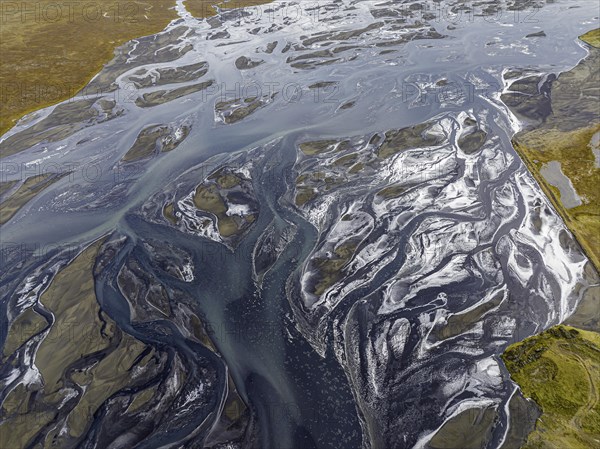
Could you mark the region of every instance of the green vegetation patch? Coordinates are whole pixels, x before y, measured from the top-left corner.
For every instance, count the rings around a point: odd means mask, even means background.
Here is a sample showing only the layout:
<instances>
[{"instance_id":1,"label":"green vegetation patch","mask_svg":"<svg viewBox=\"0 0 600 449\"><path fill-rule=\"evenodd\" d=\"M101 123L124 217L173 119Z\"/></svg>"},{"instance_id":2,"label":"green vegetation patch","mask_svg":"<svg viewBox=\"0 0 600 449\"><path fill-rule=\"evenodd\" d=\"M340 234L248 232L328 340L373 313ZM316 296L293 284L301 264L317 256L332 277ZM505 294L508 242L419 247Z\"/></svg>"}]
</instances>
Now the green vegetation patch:
<instances>
[{"instance_id":1,"label":"green vegetation patch","mask_svg":"<svg viewBox=\"0 0 600 449\"><path fill-rule=\"evenodd\" d=\"M229 172L222 169L207 177L212 181L213 180L218 184L220 188L225 189L232 189L237 186L239 186L242 182L239 176L234 173Z\"/></svg>"},{"instance_id":2,"label":"green vegetation patch","mask_svg":"<svg viewBox=\"0 0 600 449\"><path fill-rule=\"evenodd\" d=\"M227 209L225 204L218 192L218 188L213 185L202 185L197 188L194 197L194 203L197 208L214 214L218 216L225 213Z\"/></svg>"},{"instance_id":3,"label":"green vegetation patch","mask_svg":"<svg viewBox=\"0 0 600 449\"><path fill-rule=\"evenodd\" d=\"M523 449L588 449L597 446L600 436L600 334L577 329L569 326L559 325L511 346L506 350L502 357L514 381L518 383L526 397L532 398L542 409L542 417L537 422L536 428L528 437Z\"/></svg>"},{"instance_id":4,"label":"green vegetation patch","mask_svg":"<svg viewBox=\"0 0 600 449\"><path fill-rule=\"evenodd\" d=\"M127 410L129 413L134 412L147 403L156 395L157 391L157 387L153 387L142 391L135 396L134 399L129 406Z\"/></svg>"},{"instance_id":5,"label":"green vegetation patch","mask_svg":"<svg viewBox=\"0 0 600 449\"><path fill-rule=\"evenodd\" d=\"M18 181L8 181L4 182L0 182L0 196L4 195L7 192L11 189L16 185Z\"/></svg>"},{"instance_id":6,"label":"green vegetation patch","mask_svg":"<svg viewBox=\"0 0 600 449\"><path fill-rule=\"evenodd\" d=\"M306 187L302 187L297 189L295 200L295 204L300 207L311 201L317 197L317 194L313 188Z\"/></svg>"},{"instance_id":7,"label":"green vegetation patch","mask_svg":"<svg viewBox=\"0 0 600 449\"><path fill-rule=\"evenodd\" d=\"M429 446L432 449L482 449L486 447L490 440L494 422L496 419L496 412L494 406L482 409L474 408L466 410L460 413L446 422L430 441Z\"/></svg>"},{"instance_id":8,"label":"green vegetation patch","mask_svg":"<svg viewBox=\"0 0 600 449\"><path fill-rule=\"evenodd\" d=\"M40 297L40 302L55 317L48 334L43 340L35 354L35 364L43 378L43 385L33 385L12 390L8 399L9 408L2 411L5 418L0 425L0 446L9 448L28 447L34 435L47 431L47 441L54 440L55 447L75 447L72 439L80 438L89 427L95 412L112 395L127 386L140 386L149 379L144 369L135 381L131 377L131 370L134 366L142 368L156 355L155 351L131 336L122 332L116 325L101 309L96 299L93 268L101 242L97 242L85 250L69 265L58 272L47 289ZM9 338L13 348L37 332L44 319L29 308L11 324ZM58 418L56 411L60 403L62 414L67 414L68 432L59 434L61 426L50 429L45 425ZM68 387L72 381L82 387L77 401L64 405L64 400L72 390ZM148 354L141 360L143 354Z\"/></svg>"},{"instance_id":9,"label":"green vegetation patch","mask_svg":"<svg viewBox=\"0 0 600 449\"><path fill-rule=\"evenodd\" d=\"M342 278L344 274L342 270L347 263L351 260L360 242L355 239L351 239L340 244L335 248L331 257L327 258L314 258L313 263L317 270L319 280L315 286L314 293L318 296L322 295L326 290L332 286Z\"/></svg>"},{"instance_id":10,"label":"green vegetation patch","mask_svg":"<svg viewBox=\"0 0 600 449\"><path fill-rule=\"evenodd\" d=\"M238 237L249 228L251 224L255 222L258 216L258 206L251 181L230 167L224 167L210 174L205 182L199 185L196 189L193 200L196 208L215 216L217 220L217 227L222 237L227 238ZM242 205L247 208L242 212L228 215L229 205Z\"/></svg>"},{"instance_id":11,"label":"green vegetation patch","mask_svg":"<svg viewBox=\"0 0 600 449\"><path fill-rule=\"evenodd\" d=\"M516 134L513 139L513 145L585 252L596 268L600 270L600 187L600 168L596 166L596 160L592 146L593 136L600 131L600 92L598 88L598 64L600 64L600 50L592 46L589 51L589 55L570 71L564 72L551 84L551 104L530 104L529 116L544 116L545 120L534 127ZM540 173L541 167L553 161L559 162L562 172L571 182L577 194L581 198L582 204L568 209L562 205L559 189L550 184ZM516 101L507 103L511 109L518 112L522 106L521 101L516 97ZM587 42L600 34L597 29L581 37ZM534 98L534 96L514 94L526 98Z\"/></svg>"},{"instance_id":12,"label":"green vegetation patch","mask_svg":"<svg viewBox=\"0 0 600 449\"><path fill-rule=\"evenodd\" d=\"M37 0L33 2L12 2L3 12L0 30L0 52L2 56L0 67L0 85L11 87L3 91L3 100L0 104L0 135L12 127L19 118L28 113L70 98L84 87L92 77L100 71L103 65L113 57L115 48L134 38L159 32L165 28L171 20L176 19L175 0L134 0L119 3L112 0L103 0L91 3L81 2L57 2L53 0Z\"/></svg>"},{"instance_id":13,"label":"green vegetation patch","mask_svg":"<svg viewBox=\"0 0 600 449\"><path fill-rule=\"evenodd\" d=\"M377 196L379 196L385 199L391 199L400 197L407 189L407 185L397 184L388 186L377 192Z\"/></svg>"},{"instance_id":14,"label":"green vegetation patch","mask_svg":"<svg viewBox=\"0 0 600 449\"><path fill-rule=\"evenodd\" d=\"M142 130L138 136L134 144L122 159L125 162L131 162L143 159L155 154L157 147L157 140L168 134L168 128L165 126L151 126Z\"/></svg>"},{"instance_id":15,"label":"green vegetation patch","mask_svg":"<svg viewBox=\"0 0 600 449\"><path fill-rule=\"evenodd\" d=\"M312 156L332 151L335 148L336 140L323 140L319 141L305 142L300 144L300 149L304 154L308 156Z\"/></svg>"},{"instance_id":16,"label":"green vegetation patch","mask_svg":"<svg viewBox=\"0 0 600 449\"><path fill-rule=\"evenodd\" d=\"M227 209L225 202L219 193L218 187L213 184L208 185L200 185L197 189L194 196L194 203L197 208L210 213L217 217L218 227L220 234L224 237L229 237L238 232L238 228L233 218L226 215Z\"/></svg>"},{"instance_id":17,"label":"green vegetation patch","mask_svg":"<svg viewBox=\"0 0 600 449\"><path fill-rule=\"evenodd\" d=\"M324 171L317 171L300 174L296 179L296 191L295 202L296 206L300 207L318 197L320 192L329 191L337 187L344 183L346 179L344 175L340 175L334 172ZM349 170L349 173L355 173L363 168L363 164L359 163L354 165L352 170Z\"/></svg>"},{"instance_id":18,"label":"green vegetation patch","mask_svg":"<svg viewBox=\"0 0 600 449\"><path fill-rule=\"evenodd\" d=\"M174 225L178 224L178 219L176 215L175 214L175 209L174 205L172 202L165 204L163 208L163 216L168 220Z\"/></svg>"},{"instance_id":19,"label":"green vegetation patch","mask_svg":"<svg viewBox=\"0 0 600 449\"><path fill-rule=\"evenodd\" d=\"M237 108L225 117L225 124L233 124L238 122L250 115L258 109L264 105L259 101L255 101L244 107Z\"/></svg>"},{"instance_id":20,"label":"green vegetation patch","mask_svg":"<svg viewBox=\"0 0 600 449\"><path fill-rule=\"evenodd\" d=\"M580 35L580 39L588 44L593 46L597 48L600 48L600 28L596 29L588 32L581 36Z\"/></svg>"},{"instance_id":21,"label":"green vegetation patch","mask_svg":"<svg viewBox=\"0 0 600 449\"><path fill-rule=\"evenodd\" d=\"M537 129L514 137L513 144L530 170L534 175L551 201L596 267L600 267L600 188L600 169L595 166L595 157L590 146L590 142L594 134L600 131L600 124L569 131L562 131L555 129ZM547 182L540 172L541 168L550 161L560 161L563 174L570 179L576 192L582 200L582 205L567 209L562 204L559 190Z\"/></svg>"},{"instance_id":22,"label":"green vegetation patch","mask_svg":"<svg viewBox=\"0 0 600 449\"><path fill-rule=\"evenodd\" d=\"M384 159L394 155L399 152L413 148L432 146L440 144L441 140L437 137L425 135L425 131L432 126L431 122L424 123L396 130L386 132L384 141L377 152L378 157Z\"/></svg>"},{"instance_id":23,"label":"green vegetation patch","mask_svg":"<svg viewBox=\"0 0 600 449\"><path fill-rule=\"evenodd\" d=\"M49 186L69 174L65 173L63 174L46 174L28 178L17 190L0 204L0 225L1 225L9 221L21 208L38 194Z\"/></svg>"},{"instance_id":24,"label":"green vegetation patch","mask_svg":"<svg viewBox=\"0 0 600 449\"><path fill-rule=\"evenodd\" d=\"M360 162L358 162L349 169L348 173L350 174L354 174L358 173L362 171L364 167L364 164Z\"/></svg>"},{"instance_id":25,"label":"green vegetation patch","mask_svg":"<svg viewBox=\"0 0 600 449\"><path fill-rule=\"evenodd\" d=\"M204 90L212 85L214 81L211 80L188 86L185 86L171 90L160 90L144 94L140 97L136 99L135 104L139 107L143 108L152 107L163 104L200 91Z\"/></svg>"},{"instance_id":26,"label":"green vegetation patch","mask_svg":"<svg viewBox=\"0 0 600 449\"><path fill-rule=\"evenodd\" d=\"M484 144L487 138L487 133L481 129L477 129L477 130L462 136L458 139L458 144L462 151L467 154L473 154L480 150Z\"/></svg>"},{"instance_id":27,"label":"green vegetation patch","mask_svg":"<svg viewBox=\"0 0 600 449\"><path fill-rule=\"evenodd\" d=\"M190 126L184 126L180 128L180 136L176 137L174 130L168 126L164 125L157 126L153 125L143 129L139 134L135 142L122 159L123 162L133 162L145 159L159 152L168 152L173 150L178 147L181 142L189 135L190 130Z\"/></svg>"},{"instance_id":28,"label":"green vegetation patch","mask_svg":"<svg viewBox=\"0 0 600 449\"><path fill-rule=\"evenodd\" d=\"M3 358L5 358L12 354L14 351L31 338L44 330L48 325L47 321L39 314L32 309L34 308L28 308L11 323L3 350Z\"/></svg>"},{"instance_id":29,"label":"green vegetation patch","mask_svg":"<svg viewBox=\"0 0 600 449\"><path fill-rule=\"evenodd\" d=\"M262 5L263 4L269 3L273 0L238 0L218 2L207 0L186 0L184 4L189 13L198 18L204 18L216 15L215 5L222 9L228 9L239 8Z\"/></svg>"},{"instance_id":30,"label":"green vegetation patch","mask_svg":"<svg viewBox=\"0 0 600 449\"><path fill-rule=\"evenodd\" d=\"M358 153L352 153L341 157L335 160L333 163L334 166L339 166L348 167L352 165L357 161L358 157Z\"/></svg>"},{"instance_id":31,"label":"green vegetation patch","mask_svg":"<svg viewBox=\"0 0 600 449\"><path fill-rule=\"evenodd\" d=\"M102 117L99 110L95 107L96 103L101 107L104 102L92 99L70 101L56 106L48 116L31 126L7 138L0 143L0 153L3 158L12 155L43 142L55 142L67 138L82 129L95 123L108 120L115 117L115 114L106 114Z\"/></svg>"},{"instance_id":32,"label":"green vegetation patch","mask_svg":"<svg viewBox=\"0 0 600 449\"><path fill-rule=\"evenodd\" d=\"M451 315L443 324L436 325L433 332L437 339L441 340L454 337L467 331L477 324L485 314L501 304L504 295L503 292L498 292L492 299L465 312Z\"/></svg>"}]
</instances>

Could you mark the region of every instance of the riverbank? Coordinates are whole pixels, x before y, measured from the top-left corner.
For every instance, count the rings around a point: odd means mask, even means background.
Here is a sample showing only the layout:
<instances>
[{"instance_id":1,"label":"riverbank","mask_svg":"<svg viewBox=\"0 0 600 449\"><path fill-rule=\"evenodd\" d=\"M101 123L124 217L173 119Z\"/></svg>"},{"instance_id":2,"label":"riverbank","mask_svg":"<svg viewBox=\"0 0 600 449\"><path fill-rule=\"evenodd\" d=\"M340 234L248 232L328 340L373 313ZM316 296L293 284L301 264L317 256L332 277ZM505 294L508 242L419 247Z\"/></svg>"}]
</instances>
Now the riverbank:
<instances>
[{"instance_id":1,"label":"riverbank","mask_svg":"<svg viewBox=\"0 0 600 449\"><path fill-rule=\"evenodd\" d=\"M172 21L178 18L175 0L136 0L125 2L106 0L84 3L42 0L34 2L14 2L1 8L0 49L3 58L0 67L0 135L4 134L26 115L73 97L87 85L90 81L114 55L115 49L132 39L160 32ZM236 8L262 4L268 1L242 1L217 3L213 1L188 0L183 4L195 18L205 18L216 14L215 6Z\"/></svg>"},{"instance_id":2,"label":"riverbank","mask_svg":"<svg viewBox=\"0 0 600 449\"><path fill-rule=\"evenodd\" d=\"M0 33L0 50L2 57L0 68L0 84L2 88L2 100L0 104L0 135L12 128L20 118L29 113L73 97L100 71L105 63L111 60L117 47L134 38L159 32L177 17L174 0L138 0L122 3L106 0L84 4L72 2L57 2L50 0L41 0L36 2L7 4L2 10L2 25Z\"/></svg>"},{"instance_id":3,"label":"riverbank","mask_svg":"<svg viewBox=\"0 0 600 449\"><path fill-rule=\"evenodd\" d=\"M524 88L536 80L537 75L522 77L512 83L503 96L515 114L529 121L538 120L537 124L513 136L514 147L595 268L590 265L586 269L587 274L595 284L587 289L573 314L565 323L585 329L559 325L508 347L502 358L512 378L519 386L525 396L536 402L542 413L523 448L580 448L591 447L600 440L598 389L598 344L600 340L597 306L598 302L597 270L600 266L600 194L597 189L600 182L600 168L596 160L597 142L600 131L597 63L600 59L600 28L579 36L588 49L588 55L572 69L563 73L556 79L541 79L535 93Z\"/></svg>"},{"instance_id":4,"label":"riverbank","mask_svg":"<svg viewBox=\"0 0 600 449\"><path fill-rule=\"evenodd\" d=\"M600 193L597 187L600 183L600 169L596 161L595 137L600 134L600 123L598 115L598 102L600 98L597 90L598 80L597 64L600 60L600 30L593 30L580 37L588 49L588 56L572 69L561 74L552 84L550 97L549 114L537 124L515 135L512 144L597 270L600 269ZM522 85L532 76L516 80L510 87L513 112L524 114L523 105L529 107L532 96L518 91L517 84ZM547 174L552 164L559 165L559 176L567 178L572 195L565 195L565 186L558 185ZM545 95L538 91L537 96L541 98ZM535 114L543 114L538 109ZM532 119L532 114L524 119ZM573 196L576 201L568 201Z\"/></svg>"}]
</instances>

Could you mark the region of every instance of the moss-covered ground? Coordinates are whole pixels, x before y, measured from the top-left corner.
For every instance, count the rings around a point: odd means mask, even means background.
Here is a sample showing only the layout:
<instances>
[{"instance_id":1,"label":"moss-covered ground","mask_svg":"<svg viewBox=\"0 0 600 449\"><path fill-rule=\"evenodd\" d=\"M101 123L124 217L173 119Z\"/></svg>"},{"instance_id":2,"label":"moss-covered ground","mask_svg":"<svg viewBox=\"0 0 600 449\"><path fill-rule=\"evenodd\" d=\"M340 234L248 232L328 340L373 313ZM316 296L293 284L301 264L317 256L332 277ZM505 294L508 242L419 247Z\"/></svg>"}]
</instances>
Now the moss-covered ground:
<instances>
[{"instance_id":1,"label":"moss-covered ground","mask_svg":"<svg viewBox=\"0 0 600 449\"><path fill-rule=\"evenodd\" d=\"M273 0L244 0L224 1L220 2L208 0L186 0L184 4L187 10L195 17L200 18L209 17L215 14L216 11L214 6L218 6L222 9L229 9L245 7L256 6L267 3Z\"/></svg>"},{"instance_id":2,"label":"moss-covered ground","mask_svg":"<svg viewBox=\"0 0 600 449\"><path fill-rule=\"evenodd\" d=\"M175 0L129 0L125 2L110 0L98 0L91 2L57 2L53 0L37 0L20 2L3 2L0 32L0 85L1 89L0 108L0 136L12 128L19 119L29 113L70 98L80 91L102 67L106 63L112 59L115 48L132 39L160 32L176 17ZM186 7L196 17L201 18L213 15L217 12L212 5L218 4L222 9L258 5L267 1L244 1L222 2L199 0L187 0Z\"/></svg>"},{"instance_id":3,"label":"moss-covered ground","mask_svg":"<svg viewBox=\"0 0 600 449\"><path fill-rule=\"evenodd\" d=\"M11 128L19 118L28 113L70 98L85 86L90 79L111 59L115 48L134 38L159 32L178 16L174 10L175 0L133 0L126 2L116 2L112 0L103 0L92 2L57 2L53 0L37 0L33 2L10 2L10 7L4 7L0 29L0 84L2 88L2 100L0 104L0 135Z\"/></svg>"},{"instance_id":4,"label":"moss-covered ground","mask_svg":"<svg viewBox=\"0 0 600 449\"><path fill-rule=\"evenodd\" d=\"M599 29L592 30L586 33L580 37L580 39L588 44L597 48L600 48L600 28L597 28Z\"/></svg>"},{"instance_id":5,"label":"moss-covered ground","mask_svg":"<svg viewBox=\"0 0 600 449\"><path fill-rule=\"evenodd\" d=\"M505 352L502 357L513 379L521 388L525 396L533 399L542 410L542 415L536 424L536 428L528 437L523 449L588 449L600 446L600 334L577 329L569 326L559 325L511 346Z\"/></svg>"},{"instance_id":6,"label":"moss-covered ground","mask_svg":"<svg viewBox=\"0 0 600 449\"><path fill-rule=\"evenodd\" d=\"M600 35L600 30L594 30L580 37L583 41L589 44L589 55L570 71L562 73L552 85L551 100L551 114L540 124L515 135L513 142L515 148L575 237L596 268L600 270L600 170L594 152L600 127L600 72L597 67L600 62L600 50L598 46ZM581 202L579 206L568 208L563 205L559 190L548 182L541 173L542 166L554 161L559 162L563 173L571 182Z\"/></svg>"}]
</instances>

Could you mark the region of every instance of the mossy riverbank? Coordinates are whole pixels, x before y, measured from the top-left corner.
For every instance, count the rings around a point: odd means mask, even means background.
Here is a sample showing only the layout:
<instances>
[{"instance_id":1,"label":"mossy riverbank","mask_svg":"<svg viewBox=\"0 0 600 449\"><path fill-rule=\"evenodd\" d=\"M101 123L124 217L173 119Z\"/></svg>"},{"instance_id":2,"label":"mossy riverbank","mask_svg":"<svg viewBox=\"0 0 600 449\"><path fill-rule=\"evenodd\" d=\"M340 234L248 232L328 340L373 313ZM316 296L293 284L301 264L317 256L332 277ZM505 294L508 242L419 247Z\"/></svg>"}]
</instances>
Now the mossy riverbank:
<instances>
[{"instance_id":1,"label":"mossy riverbank","mask_svg":"<svg viewBox=\"0 0 600 449\"><path fill-rule=\"evenodd\" d=\"M535 430L528 437L523 449L586 449L599 446L600 440L600 334L561 325L552 328L509 347L502 357L514 381L518 383L526 397L532 398L542 410L542 416L537 422Z\"/></svg>"}]
</instances>

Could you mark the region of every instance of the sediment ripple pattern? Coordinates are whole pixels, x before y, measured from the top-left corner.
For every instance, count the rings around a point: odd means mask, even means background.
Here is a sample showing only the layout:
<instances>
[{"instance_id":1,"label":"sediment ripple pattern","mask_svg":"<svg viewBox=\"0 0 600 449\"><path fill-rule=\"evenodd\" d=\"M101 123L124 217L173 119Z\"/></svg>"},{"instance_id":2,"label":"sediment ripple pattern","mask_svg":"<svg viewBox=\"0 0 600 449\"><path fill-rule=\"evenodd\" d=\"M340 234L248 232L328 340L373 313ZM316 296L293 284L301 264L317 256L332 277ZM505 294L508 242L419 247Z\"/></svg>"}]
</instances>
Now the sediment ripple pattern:
<instances>
[{"instance_id":1,"label":"sediment ripple pattern","mask_svg":"<svg viewBox=\"0 0 600 449\"><path fill-rule=\"evenodd\" d=\"M460 432L466 421L476 447L503 448L509 431L509 402L516 389L498 357L506 346L567 318L591 282L584 255L510 145L512 134L526 126L501 101L507 69L554 72L572 67L586 52L572 41L598 12L594 1L582 0L564 16L571 3L427 1L380 2L374 1L277 2L257 8L222 9L210 20L195 20L177 0L178 19L160 33L131 41L118 48L113 58L76 98L28 115L0 139L0 200L10 208L2 217L0 336L3 349L0 371L1 428L10 426L8 445L27 447L75 447L382 448L439 447L436 435ZM548 38L525 38L543 26Z\"/></svg>"}]
</instances>

